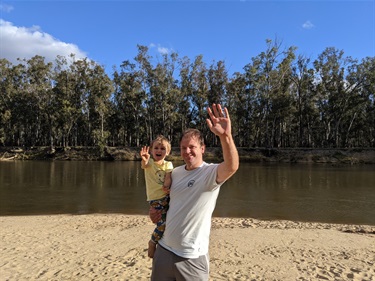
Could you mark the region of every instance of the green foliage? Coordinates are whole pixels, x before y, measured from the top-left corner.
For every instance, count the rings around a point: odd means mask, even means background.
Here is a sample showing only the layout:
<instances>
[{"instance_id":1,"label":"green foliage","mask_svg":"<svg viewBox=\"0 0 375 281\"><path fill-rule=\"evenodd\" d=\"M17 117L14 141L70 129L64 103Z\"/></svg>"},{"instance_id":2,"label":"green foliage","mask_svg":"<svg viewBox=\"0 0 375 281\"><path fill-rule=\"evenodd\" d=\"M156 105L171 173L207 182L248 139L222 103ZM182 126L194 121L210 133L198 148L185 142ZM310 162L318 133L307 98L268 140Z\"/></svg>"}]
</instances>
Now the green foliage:
<instances>
[{"instance_id":1,"label":"green foliage","mask_svg":"<svg viewBox=\"0 0 375 281\"><path fill-rule=\"evenodd\" d=\"M110 135L111 134L107 131L103 131L96 129L92 131L92 136L94 143L95 147L97 147L99 152L99 156L102 157L106 156L105 155L105 150L107 146L107 142Z\"/></svg>"},{"instance_id":2,"label":"green foliage","mask_svg":"<svg viewBox=\"0 0 375 281\"><path fill-rule=\"evenodd\" d=\"M148 144L157 134L163 134L171 140L173 146L177 146L182 132L190 126L202 130L210 147L218 145L218 139L210 133L206 125L207 107L213 103L220 103L229 108L235 140L240 147L265 147L269 150L275 147L375 147L375 58L367 57L360 62L344 55L343 51L331 47L325 49L314 61L310 58L296 54L297 47L283 48L279 41L266 40L266 50L245 64L243 73L236 72L230 77L224 61L213 62L208 66L200 54L192 60L187 57L180 58L177 53L165 54L156 60L149 53L147 47L139 45L137 56L132 60L124 60L118 69L114 68L112 78L107 75L103 67L87 59L77 60L73 54L68 57L58 56L53 64L45 62L43 57L37 56L14 65L4 59L0 59L0 144L7 146L62 146L95 146L103 157L108 146L138 146Z\"/></svg>"}]
</instances>

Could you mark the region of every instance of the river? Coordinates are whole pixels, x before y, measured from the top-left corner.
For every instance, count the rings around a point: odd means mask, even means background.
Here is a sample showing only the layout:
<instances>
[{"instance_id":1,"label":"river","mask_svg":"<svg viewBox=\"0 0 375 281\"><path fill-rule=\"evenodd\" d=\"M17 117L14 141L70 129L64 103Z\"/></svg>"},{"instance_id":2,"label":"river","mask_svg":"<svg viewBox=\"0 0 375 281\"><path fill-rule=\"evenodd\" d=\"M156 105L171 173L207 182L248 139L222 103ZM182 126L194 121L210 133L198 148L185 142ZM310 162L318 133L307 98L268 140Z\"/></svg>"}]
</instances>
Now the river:
<instances>
[{"instance_id":1,"label":"river","mask_svg":"<svg viewBox=\"0 0 375 281\"><path fill-rule=\"evenodd\" d=\"M344 165L340 166L325 164L265 164L241 163L238 172L222 186L214 216L225 217L248 217L267 220L280 219L313 222L364 224L375 225L375 165ZM1 161L0 166L0 216L20 215L113 213L134 214L147 214L148 206L145 193L143 172L140 168L140 162L131 161Z\"/></svg>"}]
</instances>

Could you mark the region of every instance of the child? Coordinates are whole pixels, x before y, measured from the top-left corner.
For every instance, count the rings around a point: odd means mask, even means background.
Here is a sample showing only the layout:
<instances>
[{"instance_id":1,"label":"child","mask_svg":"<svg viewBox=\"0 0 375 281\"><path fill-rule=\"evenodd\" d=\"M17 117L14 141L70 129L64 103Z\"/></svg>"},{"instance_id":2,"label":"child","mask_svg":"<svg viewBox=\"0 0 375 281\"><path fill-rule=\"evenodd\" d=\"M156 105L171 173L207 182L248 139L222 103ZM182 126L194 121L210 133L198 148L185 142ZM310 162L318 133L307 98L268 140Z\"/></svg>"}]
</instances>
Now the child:
<instances>
[{"instance_id":1,"label":"child","mask_svg":"<svg viewBox=\"0 0 375 281\"><path fill-rule=\"evenodd\" d=\"M171 146L167 138L161 135L159 135L156 139L152 141L150 147L146 146L141 148L140 155L142 159L141 164L142 169L144 169L145 173L146 188L147 200L151 206L162 211L162 215L161 220L156 223L156 227L148 244L148 257L153 258L156 247L156 245L164 233L165 227L166 214L169 206L169 189L171 185L171 172L173 168L172 162L164 160L166 156L170 154ZM152 157L150 157L149 150L150 150Z\"/></svg>"}]
</instances>

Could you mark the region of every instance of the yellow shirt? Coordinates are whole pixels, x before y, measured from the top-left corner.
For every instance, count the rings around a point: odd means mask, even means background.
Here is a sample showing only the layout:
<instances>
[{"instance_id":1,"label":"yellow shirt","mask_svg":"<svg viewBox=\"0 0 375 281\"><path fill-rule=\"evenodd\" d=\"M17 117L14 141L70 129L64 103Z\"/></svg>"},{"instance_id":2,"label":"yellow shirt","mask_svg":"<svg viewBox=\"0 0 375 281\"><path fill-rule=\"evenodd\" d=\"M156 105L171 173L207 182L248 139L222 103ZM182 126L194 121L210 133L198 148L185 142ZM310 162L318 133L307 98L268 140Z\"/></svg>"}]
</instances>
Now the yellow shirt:
<instances>
[{"instance_id":1,"label":"yellow shirt","mask_svg":"<svg viewBox=\"0 0 375 281\"><path fill-rule=\"evenodd\" d=\"M173 170L173 166L172 162L168 161L164 161L162 165L157 165L151 157L148 164L144 169L145 171L146 191L147 197L147 201L159 199L163 198L166 195L162 188L164 181L165 174Z\"/></svg>"}]
</instances>

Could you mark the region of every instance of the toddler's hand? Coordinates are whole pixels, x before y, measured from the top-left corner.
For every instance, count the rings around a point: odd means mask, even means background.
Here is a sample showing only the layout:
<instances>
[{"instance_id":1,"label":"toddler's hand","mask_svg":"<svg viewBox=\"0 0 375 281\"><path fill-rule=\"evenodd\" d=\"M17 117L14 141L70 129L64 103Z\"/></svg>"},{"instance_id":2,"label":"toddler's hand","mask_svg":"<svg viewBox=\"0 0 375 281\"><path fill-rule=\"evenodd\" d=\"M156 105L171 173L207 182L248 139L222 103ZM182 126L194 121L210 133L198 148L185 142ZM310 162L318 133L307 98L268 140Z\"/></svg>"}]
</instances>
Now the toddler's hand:
<instances>
[{"instance_id":1,"label":"toddler's hand","mask_svg":"<svg viewBox=\"0 0 375 281\"><path fill-rule=\"evenodd\" d=\"M163 186L163 191L167 194L171 193L170 192L170 187L167 187Z\"/></svg>"},{"instance_id":2,"label":"toddler's hand","mask_svg":"<svg viewBox=\"0 0 375 281\"><path fill-rule=\"evenodd\" d=\"M148 146L144 146L141 148L140 155L142 159L145 163L148 163L149 159L150 159L149 148Z\"/></svg>"}]
</instances>

